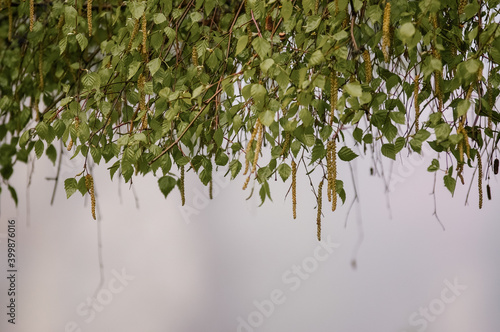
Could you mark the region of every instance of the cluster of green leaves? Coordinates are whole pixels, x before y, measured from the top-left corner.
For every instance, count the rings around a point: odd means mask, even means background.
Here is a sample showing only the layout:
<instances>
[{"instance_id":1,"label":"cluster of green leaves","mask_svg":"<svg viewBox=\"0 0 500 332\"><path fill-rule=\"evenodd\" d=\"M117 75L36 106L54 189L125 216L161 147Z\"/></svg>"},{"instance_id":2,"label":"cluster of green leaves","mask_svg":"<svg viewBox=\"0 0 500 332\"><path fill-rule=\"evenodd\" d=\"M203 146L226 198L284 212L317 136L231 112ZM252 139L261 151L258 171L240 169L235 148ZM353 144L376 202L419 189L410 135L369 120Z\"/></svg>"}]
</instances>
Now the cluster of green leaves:
<instances>
[{"instance_id":1,"label":"cluster of green leaves","mask_svg":"<svg viewBox=\"0 0 500 332\"><path fill-rule=\"evenodd\" d=\"M259 160L252 186L259 186L262 200L270 196L268 180L277 173L286 182L291 174L290 162L293 158L309 174L315 170L326 176L326 146L328 141L337 140L339 159L347 162L357 157L355 145L394 160L403 149L420 154L423 144L429 144L436 152L449 156L446 169L441 170L448 188L455 178L453 165L466 164L474 168L477 153L486 154L489 161L493 158L499 137L497 127L500 117L494 105L499 92L500 32L498 21L498 0L445 1L433 0L408 1L404 0L245 0L168 0L92 1L92 32L89 36L86 1L35 1L35 22L33 31L29 31L29 1L9 2L11 7L0 10L0 175L15 197L15 190L8 184L15 162L26 162L33 149L37 158L45 154L55 163L63 145L73 144L72 154L86 157L80 173L64 182L68 197L78 189L85 195L84 177L89 162L109 164L111 178L117 173L126 181L140 174L154 173L165 197L180 183L177 170L183 166L197 173L202 183L207 185L211 180L214 167L225 166L233 179L240 173L246 158L252 164L257 141L247 150L247 143L258 118L263 126L264 157ZM416 89L421 112L418 131L415 125L414 96ZM384 12L390 3L389 31L383 31ZM384 33L390 41L387 63L382 50ZM467 156L460 155L466 139L472 152ZM346 199L340 180L337 185L339 197ZM468 138L458 130L462 117ZM439 163L433 162L429 171L440 171ZM139 77L145 77L144 87L139 84ZM368 64L362 55L367 52L370 59Z\"/></svg>"}]
</instances>

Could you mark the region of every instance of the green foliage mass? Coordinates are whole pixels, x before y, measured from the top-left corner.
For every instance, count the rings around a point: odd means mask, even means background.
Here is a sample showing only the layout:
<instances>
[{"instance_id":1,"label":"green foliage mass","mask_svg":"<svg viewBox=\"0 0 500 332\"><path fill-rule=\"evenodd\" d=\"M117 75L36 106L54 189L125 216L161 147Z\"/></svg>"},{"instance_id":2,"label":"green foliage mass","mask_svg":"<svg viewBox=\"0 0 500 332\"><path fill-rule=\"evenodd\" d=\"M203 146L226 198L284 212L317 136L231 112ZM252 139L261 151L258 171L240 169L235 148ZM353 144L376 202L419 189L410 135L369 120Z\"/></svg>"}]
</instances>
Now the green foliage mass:
<instances>
[{"instance_id":1,"label":"green foliage mass","mask_svg":"<svg viewBox=\"0 0 500 332\"><path fill-rule=\"evenodd\" d=\"M262 200L270 196L268 180L279 174L283 181L291 181L291 159L308 172L318 172L328 179L326 143L336 139L339 162L348 162L357 157L356 151L373 151L393 160L401 152L420 153L424 144L446 157L446 169L440 168L438 160L434 160L428 171L441 172L446 186L453 191L464 166L476 168L479 155L487 166L495 156L499 137L497 127L500 117L495 105L499 93L500 35L498 20L499 0L386 0L269 0L227 0L33 1L34 19L30 32L30 1L1 1L0 22L0 159L1 187L17 195L8 183L17 162L27 162L29 155L46 156L55 164L66 146L74 156L83 155L86 161L64 185L68 196L77 191L87 194L84 177L91 162L109 168L111 177L119 174L127 183L133 177L153 172L158 178L159 188L166 196L177 186L182 186L178 173L181 166L197 174L203 184L209 185L215 167L223 167L234 180L249 162L250 186L259 188ZM341 180L345 175L339 174L334 193L345 199ZM257 129L262 124L261 140Z\"/></svg>"}]
</instances>

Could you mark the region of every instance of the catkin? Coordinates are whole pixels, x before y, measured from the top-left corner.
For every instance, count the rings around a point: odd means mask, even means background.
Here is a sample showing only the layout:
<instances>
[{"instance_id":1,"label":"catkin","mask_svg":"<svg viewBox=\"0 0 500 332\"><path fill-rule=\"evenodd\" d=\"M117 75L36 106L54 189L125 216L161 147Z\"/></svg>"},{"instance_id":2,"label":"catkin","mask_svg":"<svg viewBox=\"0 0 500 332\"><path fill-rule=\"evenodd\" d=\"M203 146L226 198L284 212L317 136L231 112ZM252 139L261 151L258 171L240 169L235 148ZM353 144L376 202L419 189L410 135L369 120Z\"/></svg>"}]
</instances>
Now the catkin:
<instances>
[{"instance_id":1,"label":"catkin","mask_svg":"<svg viewBox=\"0 0 500 332\"><path fill-rule=\"evenodd\" d=\"M38 58L38 62L39 80L39 84L40 90L42 90L44 89L44 85L43 68L43 59L42 46L40 43Z\"/></svg>"},{"instance_id":2,"label":"catkin","mask_svg":"<svg viewBox=\"0 0 500 332\"><path fill-rule=\"evenodd\" d=\"M332 211L336 210L337 201L336 182L337 171L336 168L336 144L335 140L330 140L327 145L327 157L328 187L328 191L329 201L331 198L332 206Z\"/></svg>"},{"instance_id":3,"label":"catkin","mask_svg":"<svg viewBox=\"0 0 500 332\"><path fill-rule=\"evenodd\" d=\"M142 129L146 129L147 127L147 110L145 98L145 78L143 74L141 73L138 79L138 83L139 97L140 95L139 102L140 112L145 112L141 120L142 122Z\"/></svg>"},{"instance_id":4,"label":"catkin","mask_svg":"<svg viewBox=\"0 0 500 332\"><path fill-rule=\"evenodd\" d=\"M271 16L269 15L268 15L265 20L265 29L268 31L272 31L273 29L273 21Z\"/></svg>"},{"instance_id":5,"label":"catkin","mask_svg":"<svg viewBox=\"0 0 500 332\"><path fill-rule=\"evenodd\" d=\"M495 175L497 175L499 171L499 160L497 157L494 161L493 170Z\"/></svg>"},{"instance_id":6,"label":"catkin","mask_svg":"<svg viewBox=\"0 0 500 332\"><path fill-rule=\"evenodd\" d=\"M418 101L419 89L419 77L418 73L415 77L414 82L414 98L415 118L415 131L416 133L419 129L419 122L420 110L420 106Z\"/></svg>"},{"instance_id":7,"label":"catkin","mask_svg":"<svg viewBox=\"0 0 500 332\"><path fill-rule=\"evenodd\" d=\"M291 139L291 135L288 131L285 135L285 138L282 149L280 156L281 156L285 155L289 148Z\"/></svg>"},{"instance_id":8,"label":"catkin","mask_svg":"<svg viewBox=\"0 0 500 332\"><path fill-rule=\"evenodd\" d=\"M85 177L85 181L86 187L90 195L91 199L91 210L93 219L96 220L95 205L96 205L95 196L93 179L91 175L89 174L88 173Z\"/></svg>"},{"instance_id":9,"label":"catkin","mask_svg":"<svg viewBox=\"0 0 500 332\"><path fill-rule=\"evenodd\" d=\"M34 0L30 0L30 9L29 7L30 15L30 23L29 30L32 31L33 31L35 17L34 16Z\"/></svg>"},{"instance_id":10,"label":"catkin","mask_svg":"<svg viewBox=\"0 0 500 332\"><path fill-rule=\"evenodd\" d=\"M321 239L321 224L322 204L322 193L323 181L322 179L318 187L317 206L317 236L319 242Z\"/></svg>"},{"instance_id":11,"label":"catkin","mask_svg":"<svg viewBox=\"0 0 500 332\"><path fill-rule=\"evenodd\" d=\"M297 203L296 190L296 178L297 166L294 160L293 159L291 163L292 169L292 203L293 219L296 219L296 207Z\"/></svg>"},{"instance_id":12,"label":"catkin","mask_svg":"<svg viewBox=\"0 0 500 332\"><path fill-rule=\"evenodd\" d=\"M370 54L368 50L364 50L363 55L364 62L365 68L366 83L370 83L372 79L372 66L370 56Z\"/></svg>"},{"instance_id":13,"label":"catkin","mask_svg":"<svg viewBox=\"0 0 500 332\"><path fill-rule=\"evenodd\" d=\"M382 50L384 57L385 62L388 63L389 61L389 54L388 50L390 47L391 42L390 37L391 36L390 27L391 3L387 3L384 10L383 19L383 35Z\"/></svg>"},{"instance_id":14,"label":"catkin","mask_svg":"<svg viewBox=\"0 0 500 332\"><path fill-rule=\"evenodd\" d=\"M336 71L332 71L330 77L330 83L331 87L330 94L331 94L330 99L331 108L330 112L330 116L329 125L331 126L333 123L334 118L335 114L335 110L337 105L338 97L338 86L337 73Z\"/></svg>"},{"instance_id":15,"label":"catkin","mask_svg":"<svg viewBox=\"0 0 500 332\"><path fill-rule=\"evenodd\" d=\"M181 202L182 206L186 205L185 204L185 169L183 164L180 169L181 173L180 180L180 184Z\"/></svg>"},{"instance_id":16,"label":"catkin","mask_svg":"<svg viewBox=\"0 0 500 332\"><path fill-rule=\"evenodd\" d=\"M483 173L482 166L482 162L480 153L478 151L477 157L478 155L478 184L479 202L479 209L481 209L483 204L483 198L482 181Z\"/></svg>"},{"instance_id":17,"label":"catkin","mask_svg":"<svg viewBox=\"0 0 500 332\"><path fill-rule=\"evenodd\" d=\"M192 61L194 66L197 67L198 67L199 63L198 62L198 54L196 46L193 46L192 51Z\"/></svg>"},{"instance_id":18,"label":"catkin","mask_svg":"<svg viewBox=\"0 0 500 332\"><path fill-rule=\"evenodd\" d=\"M463 14L464 12L464 10L467 4L468 4L468 0L459 0L458 13L459 16Z\"/></svg>"},{"instance_id":19,"label":"catkin","mask_svg":"<svg viewBox=\"0 0 500 332\"><path fill-rule=\"evenodd\" d=\"M212 199L213 199L213 181L214 180L210 179L209 184L209 198Z\"/></svg>"},{"instance_id":20,"label":"catkin","mask_svg":"<svg viewBox=\"0 0 500 332\"><path fill-rule=\"evenodd\" d=\"M245 169L243 175L246 175L249 169L249 160L247 156L248 156L252 146L254 140L256 136L259 129L260 120L258 118L255 125L255 126L252 132L251 137L247 145L246 151L245 164Z\"/></svg>"},{"instance_id":21,"label":"catkin","mask_svg":"<svg viewBox=\"0 0 500 332\"><path fill-rule=\"evenodd\" d=\"M491 129L492 129L492 119L493 101L493 93L491 81L491 78L489 78L487 83L488 99L489 108L488 115L488 128Z\"/></svg>"},{"instance_id":22,"label":"catkin","mask_svg":"<svg viewBox=\"0 0 500 332\"><path fill-rule=\"evenodd\" d=\"M67 146L67 151L70 151L72 148L73 144L73 140L71 138Z\"/></svg>"},{"instance_id":23,"label":"catkin","mask_svg":"<svg viewBox=\"0 0 500 332\"><path fill-rule=\"evenodd\" d=\"M139 30L139 20L136 20L135 23L130 39L129 43L127 47L127 51L129 51L131 49L133 41L134 41L135 37L136 37Z\"/></svg>"},{"instance_id":24,"label":"catkin","mask_svg":"<svg viewBox=\"0 0 500 332\"><path fill-rule=\"evenodd\" d=\"M486 187L487 191L487 196L488 200L491 200L491 189L488 183Z\"/></svg>"},{"instance_id":25,"label":"catkin","mask_svg":"<svg viewBox=\"0 0 500 332\"><path fill-rule=\"evenodd\" d=\"M147 44L146 46L147 40L147 24L145 11L142 16L142 52L143 54L147 54Z\"/></svg>"},{"instance_id":26,"label":"catkin","mask_svg":"<svg viewBox=\"0 0 500 332\"><path fill-rule=\"evenodd\" d=\"M12 41L13 25L13 17L11 4L11 0L7 0L8 14L8 41Z\"/></svg>"},{"instance_id":27,"label":"catkin","mask_svg":"<svg viewBox=\"0 0 500 332\"><path fill-rule=\"evenodd\" d=\"M89 37L92 36L92 0L87 0L87 13L88 31Z\"/></svg>"},{"instance_id":28,"label":"catkin","mask_svg":"<svg viewBox=\"0 0 500 332\"><path fill-rule=\"evenodd\" d=\"M257 141L252 168L251 173L255 173L259 156L262 145L263 137L263 127L259 120L259 125L257 137Z\"/></svg>"}]
</instances>

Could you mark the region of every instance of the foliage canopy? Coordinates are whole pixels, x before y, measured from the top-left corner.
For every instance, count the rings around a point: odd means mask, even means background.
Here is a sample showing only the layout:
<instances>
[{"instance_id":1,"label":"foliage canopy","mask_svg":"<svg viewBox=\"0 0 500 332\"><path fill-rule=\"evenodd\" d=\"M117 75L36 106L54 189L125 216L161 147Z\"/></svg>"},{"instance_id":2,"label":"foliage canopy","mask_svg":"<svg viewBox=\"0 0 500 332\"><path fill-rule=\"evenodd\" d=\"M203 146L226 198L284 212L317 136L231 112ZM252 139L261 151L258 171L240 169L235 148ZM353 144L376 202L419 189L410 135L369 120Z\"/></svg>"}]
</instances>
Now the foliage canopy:
<instances>
[{"instance_id":1,"label":"foliage canopy","mask_svg":"<svg viewBox=\"0 0 500 332\"><path fill-rule=\"evenodd\" d=\"M167 196L177 185L184 192L181 178L185 167L197 173L203 185L210 184L214 166L225 166L233 179L246 167L247 185L258 187L262 201L271 196L268 180L277 174L285 181L294 179L297 167L321 173L328 183L327 195L334 206L338 195L345 200L342 181L336 176L336 160L349 161L357 157L352 146L359 145L393 160L402 151L420 153L424 143L446 158L446 168L434 160L428 170L442 173L446 187L453 192L464 167L479 167L479 179L483 179L481 157L490 165L495 157L499 137L497 127L500 117L495 105L499 93L500 35L498 20L499 0L385 0L252 0L42 1L5 1L0 12L0 161L2 184L15 196L15 190L8 183L17 162L26 162L33 151L38 159L45 154L55 163L63 145L74 155L84 155L85 162L74 178L64 180L68 197L78 190L83 194L90 193L88 163L107 164L112 178L117 172L126 181L139 174L156 173L161 191Z\"/></svg>"}]
</instances>

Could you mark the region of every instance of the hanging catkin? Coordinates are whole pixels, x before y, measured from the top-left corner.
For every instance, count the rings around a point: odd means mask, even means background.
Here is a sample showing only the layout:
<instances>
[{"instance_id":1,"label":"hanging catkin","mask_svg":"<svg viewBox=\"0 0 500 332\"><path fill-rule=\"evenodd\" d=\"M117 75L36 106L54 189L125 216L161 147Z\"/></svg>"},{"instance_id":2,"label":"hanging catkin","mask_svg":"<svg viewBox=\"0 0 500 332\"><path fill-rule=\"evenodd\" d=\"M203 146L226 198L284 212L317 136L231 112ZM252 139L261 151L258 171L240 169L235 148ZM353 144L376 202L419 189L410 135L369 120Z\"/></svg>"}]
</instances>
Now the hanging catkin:
<instances>
[{"instance_id":1,"label":"hanging catkin","mask_svg":"<svg viewBox=\"0 0 500 332\"><path fill-rule=\"evenodd\" d=\"M13 17L11 4L11 0L7 0L8 14L8 41L12 41L13 25Z\"/></svg>"},{"instance_id":2,"label":"hanging catkin","mask_svg":"<svg viewBox=\"0 0 500 332\"><path fill-rule=\"evenodd\" d=\"M181 171L180 182L181 201L182 206L186 205L185 204L185 170L184 165L182 165L180 171Z\"/></svg>"},{"instance_id":3,"label":"hanging catkin","mask_svg":"<svg viewBox=\"0 0 500 332\"><path fill-rule=\"evenodd\" d=\"M482 166L482 162L480 153L478 151L477 157L478 155L478 184L479 202L479 209L481 209L483 204L483 198L482 181L483 173Z\"/></svg>"},{"instance_id":4,"label":"hanging catkin","mask_svg":"<svg viewBox=\"0 0 500 332\"><path fill-rule=\"evenodd\" d=\"M128 52L131 48L134 40L137 35L138 31L139 31L139 27L140 23L139 20L135 20L134 28L133 29L128 46L127 45L127 50Z\"/></svg>"},{"instance_id":5,"label":"hanging catkin","mask_svg":"<svg viewBox=\"0 0 500 332\"><path fill-rule=\"evenodd\" d=\"M87 0L87 15L88 31L89 37L92 36L92 0Z\"/></svg>"},{"instance_id":6,"label":"hanging catkin","mask_svg":"<svg viewBox=\"0 0 500 332\"><path fill-rule=\"evenodd\" d=\"M319 242L321 239L321 223L322 203L322 195L323 181L322 179L318 187L317 206L317 236Z\"/></svg>"},{"instance_id":7,"label":"hanging catkin","mask_svg":"<svg viewBox=\"0 0 500 332\"><path fill-rule=\"evenodd\" d=\"M252 132L251 137L247 145L247 147L245 153L245 169L243 175L246 175L249 170L249 159L248 157L254 140L256 136L259 129L260 120L258 118Z\"/></svg>"},{"instance_id":8,"label":"hanging catkin","mask_svg":"<svg viewBox=\"0 0 500 332\"><path fill-rule=\"evenodd\" d=\"M39 84L40 90L43 90L44 88L43 66L43 58L42 45L41 43L39 47L38 58L38 62L39 80Z\"/></svg>"},{"instance_id":9,"label":"hanging catkin","mask_svg":"<svg viewBox=\"0 0 500 332\"><path fill-rule=\"evenodd\" d=\"M145 113L144 114L141 119L141 127L143 130L147 128L147 109L145 95L145 78L143 74L141 73L138 79L139 101L139 102L140 111Z\"/></svg>"},{"instance_id":10,"label":"hanging catkin","mask_svg":"<svg viewBox=\"0 0 500 332\"><path fill-rule=\"evenodd\" d=\"M492 129L492 118L493 102L493 91L491 82L491 78L488 78L487 86L488 98L489 109L488 112L488 128L491 129Z\"/></svg>"},{"instance_id":11,"label":"hanging catkin","mask_svg":"<svg viewBox=\"0 0 500 332\"><path fill-rule=\"evenodd\" d=\"M257 118L256 127L254 128L254 132L256 130L255 137L253 133L252 134L251 140L249 143L247 147L247 155L250 150L248 147L252 148L251 147L251 144L254 138L257 136L256 148L254 153L254 157L252 165L252 168L244 184L243 189L244 190L246 189L250 180L251 175L256 172L256 169L259 156L262 144L263 138L263 127L260 121ZM246 164L244 176L248 168L248 158L246 158Z\"/></svg>"},{"instance_id":12,"label":"hanging catkin","mask_svg":"<svg viewBox=\"0 0 500 332\"><path fill-rule=\"evenodd\" d=\"M388 63L389 61L389 50L391 42L390 22L391 8L391 4L387 3L384 10L383 19L383 35L382 50L384 57L385 62Z\"/></svg>"},{"instance_id":13,"label":"hanging catkin","mask_svg":"<svg viewBox=\"0 0 500 332\"><path fill-rule=\"evenodd\" d=\"M486 187L487 191L487 196L488 200L491 200L491 189L488 183Z\"/></svg>"},{"instance_id":14,"label":"hanging catkin","mask_svg":"<svg viewBox=\"0 0 500 332\"><path fill-rule=\"evenodd\" d=\"M415 77L414 82L414 98L415 118L415 131L416 133L419 129L419 122L420 110L420 106L418 101L419 89L419 77L418 73Z\"/></svg>"},{"instance_id":15,"label":"hanging catkin","mask_svg":"<svg viewBox=\"0 0 500 332\"><path fill-rule=\"evenodd\" d=\"M147 44L146 46L147 40L147 24L145 11L142 15L142 52L145 56L147 53Z\"/></svg>"},{"instance_id":16,"label":"hanging catkin","mask_svg":"<svg viewBox=\"0 0 500 332\"><path fill-rule=\"evenodd\" d=\"M330 115L329 125L331 126L333 123L334 118L335 114L335 110L337 105L338 97L338 84L337 75L336 71L332 71L330 75L330 83L331 87L330 94L330 102L331 106Z\"/></svg>"},{"instance_id":17,"label":"hanging catkin","mask_svg":"<svg viewBox=\"0 0 500 332\"><path fill-rule=\"evenodd\" d=\"M297 166L294 160L293 159L291 163L292 169L292 203L293 219L296 219L296 207L297 203L296 188L296 178Z\"/></svg>"},{"instance_id":18,"label":"hanging catkin","mask_svg":"<svg viewBox=\"0 0 500 332\"><path fill-rule=\"evenodd\" d=\"M336 182L337 171L336 168L336 143L334 139L329 141L327 145L327 156L329 155L329 158L327 157L327 162L328 182L329 200L331 197L332 207L332 211L336 210L337 201Z\"/></svg>"},{"instance_id":19,"label":"hanging catkin","mask_svg":"<svg viewBox=\"0 0 500 332\"><path fill-rule=\"evenodd\" d=\"M32 31L33 31L35 17L34 16L34 0L30 0L30 9L29 7L30 15L30 25L29 30Z\"/></svg>"},{"instance_id":20,"label":"hanging catkin","mask_svg":"<svg viewBox=\"0 0 500 332\"><path fill-rule=\"evenodd\" d=\"M364 50L363 53L363 55L365 70L366 83L370 83L372 79L372 66L370 56L370 54L368 50Z\"/></svg>"},{"instance_id":21,"label":"hanging catkin","mask_svg":"<svg viewBox=\"0 0 500 332\"><path fill-rule=\"evenodd\" d=\"M96 205L95 196L93 179L91 175L89 174L88 173L85 177L85 184L88 191L90 195L91 199L91 211L93 219L96 220L95 205Z\"/></svg>"}]
</instances>

